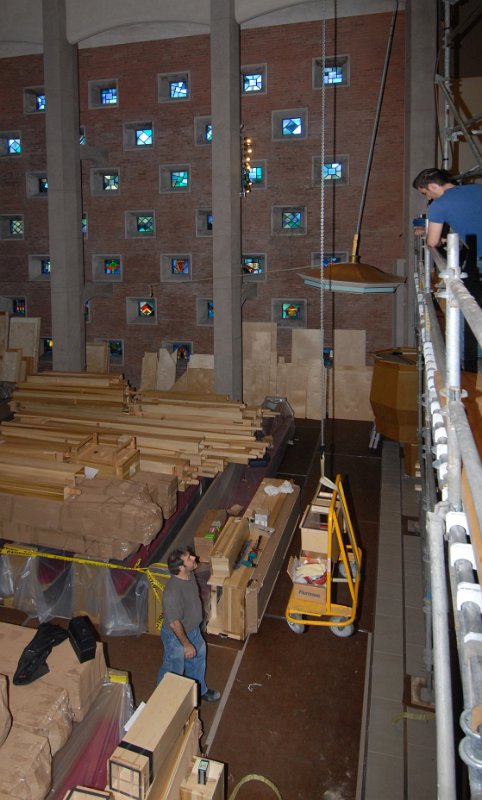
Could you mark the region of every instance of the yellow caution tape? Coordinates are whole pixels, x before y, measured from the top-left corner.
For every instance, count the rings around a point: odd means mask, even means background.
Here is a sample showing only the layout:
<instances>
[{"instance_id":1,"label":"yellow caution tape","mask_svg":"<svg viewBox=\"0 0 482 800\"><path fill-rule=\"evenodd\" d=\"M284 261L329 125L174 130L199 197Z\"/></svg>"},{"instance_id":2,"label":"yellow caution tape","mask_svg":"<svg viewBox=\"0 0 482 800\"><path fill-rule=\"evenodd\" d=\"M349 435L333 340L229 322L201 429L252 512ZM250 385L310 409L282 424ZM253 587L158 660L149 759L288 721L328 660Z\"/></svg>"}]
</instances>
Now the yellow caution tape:
<instances>
[{"instance_id":1,"label":"yellow caution tape","mask_svg":"<svg viewBox=\"0 0 482 800\"><path fill-rule=\"evenodd\" d=\"M109 671L107 676L110 683L114 683L127 684L129 683L129 676L127 672L125 673L118 672L116 673Z\"/></svg>"},{"instance_id":2,"label":"yellow caution tape","mask_svg":"<svg viewBox=\"0 0 482 800\"><path fill-rule=\"evenodd\" d=\"M53 553L47 553L22 547L7 544L0 547L0 555L8 555L28 557L38 557L91 566L137 572L145 574L158 602L160 602L161 594L164 589L164 585L163 580L169 578L170 574L166 563L161 562L157 562L145 567L140 566L140 559L131 567L92 559L61 555ZM156 619L156 628L160 629L162 622L162 613ZM160 571L165 569L165 574Z\"/></svg>"},{"instance_id":3,"label":"yellow caution tape","mask_svg":"<svg viewBox=\"0 0 482 800\"><path fill-rule=\"evenodd\" d=\"M240 780L229 797L229 800L233 800L237 795L240 788L247 783L251 781L257 781L263 783L272 789L277 797L282 800L282 796L278 789L270 780L263 776L258 774L249 774Z\"/></svg>"}]
</instances>

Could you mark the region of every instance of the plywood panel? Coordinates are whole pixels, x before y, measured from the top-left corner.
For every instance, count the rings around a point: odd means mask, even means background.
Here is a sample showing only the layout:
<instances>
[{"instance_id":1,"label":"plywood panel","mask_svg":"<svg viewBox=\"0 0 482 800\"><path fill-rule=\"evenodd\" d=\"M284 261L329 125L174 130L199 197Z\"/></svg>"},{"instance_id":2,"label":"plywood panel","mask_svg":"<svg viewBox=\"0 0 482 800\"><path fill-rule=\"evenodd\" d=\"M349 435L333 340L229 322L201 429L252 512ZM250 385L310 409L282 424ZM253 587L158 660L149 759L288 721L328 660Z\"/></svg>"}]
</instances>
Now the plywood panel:
<instances>
[{"instance_id":1,"label":"plywood panel","mask_svg":"<svg viewBox=\"0 0 482 800\"><path fill-rule=\"evenodd\" d=\"M176 356L164 348L160 348L158 354L157 363L156 380L155 389L167 391L173 387L176 379Z\"/></svg>"},{"instance_id":2,"label":"plywood panel","mask_svg":"<svg viewBox=\"0 0 482 800\"><path fill-rule=\"evenodd\" d=\"M89 373L103 374L108 372L109 366L109 346L107 342L102 342L98 343L90 343L86 344L86 371Z\"/></svg>"},{"instance_id":3,"label":"plywood panel","mask_svg":"<svg viewBox=\"0 0 482 800\"><path fill-rule=\"evenodd\" d=\"M334 417L338 419L363 420L372 421L374 417L369 398L373 371L371 367L352 367L340 368L334 367Z\"/></svg>"},{"instance_id":4,"label":"plywood panel","mask_svg":"<svg viewBox=\"0 0 482 800\"><path fill-rule=\"evenodd\" d=\"M154 352L145 352L142 362L141 380L140 389L141 391L156 390L157 361L159 356Z\"/></svg>"},{"instance_id":5,"label":"plywood panel","mask_svg":"<svg viewBox=\"0 0 482 800\"><path fill-rule=\"evenodd\" d=\"M365 366L366 362L366 331L361 329L352 329L348 330L334 329L334 358L337 366Z\"/></svg>"},{"instance_id":6,"label":"plywood panel","mask_svg":"<svg viewBox=\"0 0 482 800\"><path fill-rule=\"evenodd\" d=\"M292 334L292 362L304 361L307 359L317 359L321 360L321 338L319 329L293 329Z\"/></svg>"},{"instance_id":7,"label":"plywood panel","mask_svg":"<svg viewBox=\"0 0 482 800\"><path fill-rule=\"evenodd\" d=\"M9 324L9 347L12 349L21 349L24 357L32 358L34 371L38 370L38 362L40 335L41 318L32 317L24 318L11 317Z\"/></svg>"}]
</instances>

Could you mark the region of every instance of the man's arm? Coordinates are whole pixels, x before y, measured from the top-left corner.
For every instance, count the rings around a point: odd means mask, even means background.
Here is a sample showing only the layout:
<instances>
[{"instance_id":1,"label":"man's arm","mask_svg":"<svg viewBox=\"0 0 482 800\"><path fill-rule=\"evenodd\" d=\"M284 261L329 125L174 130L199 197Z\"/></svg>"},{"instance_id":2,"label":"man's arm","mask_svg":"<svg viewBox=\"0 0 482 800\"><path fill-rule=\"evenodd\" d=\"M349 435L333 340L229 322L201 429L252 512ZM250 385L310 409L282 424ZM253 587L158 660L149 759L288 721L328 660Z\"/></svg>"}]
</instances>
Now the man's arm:
<instances>
[{"instance_id":1,"label":"man's arm","mask_svg":"<svg viewBox=\"0 0 482 800\"><path fill-rule=\"evenodd\" d=\"M184 656L187 660L193 658L196 654L196 650L194 646L190 641L187 636L185 632L184 626L180 620L176 620L170 623L170 627L182 645L184 650Z\"/></svg>"},{"instance_id":2,"label":"man's arm","mask_svg":"<svg viewBox=\"0 0 482 800\"><path fill-rule=\"evenodd\" d=\"M443 223L438 223L429 221L428 226L426 242L429 247L437 247L440 243L442 235Z\"/></svg>"}]
</instances>

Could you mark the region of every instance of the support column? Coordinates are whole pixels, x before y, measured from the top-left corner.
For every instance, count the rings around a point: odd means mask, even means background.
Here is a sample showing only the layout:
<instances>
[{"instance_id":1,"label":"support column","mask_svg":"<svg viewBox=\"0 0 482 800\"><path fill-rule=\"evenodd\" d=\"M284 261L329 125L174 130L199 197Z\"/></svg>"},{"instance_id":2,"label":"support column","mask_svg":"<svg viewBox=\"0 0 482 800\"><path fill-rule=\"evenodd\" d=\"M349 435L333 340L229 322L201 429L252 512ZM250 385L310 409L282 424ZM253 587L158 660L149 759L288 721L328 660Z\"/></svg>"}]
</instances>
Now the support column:
<instances>
[{"instance_id":1,"label":"support column","mask_svg":"<svg viewBox=\"0 0 482 800\"><path fill-rule=\"evenodd\" d=\"M83 371L85 367L85 325L83 309L83 245L81 228L82 208L80 155L79 150L79 110L77 46L68 44L66 33L66 17L65 0L43 0L44 81L46 98L46 129L49 227L49 251L51 262L51 308L53 351L53 369L63 371Z\"/></svg>"},{"instance_id":2,"label":"support column","mask_svg":"<svg viewBox=\"0 0 482 800\"><path fill-rule=\"evenodd\" d=\"M405 125L405 201L404 205L405 253L407 284L396 292L397 310L397 318L403 320L404 340L394 342L398 347L402 344L414 345L415 319L415 293L413 280L414 266L413 230L412 220L426 210L426 200L412 188L412 180L423 168L436 167L436 112L434 98L434 80L437 44L437 12L438 0L406 0L406 25L405 100L406 104Z\"/></svg>"},{"instance_id":3,"label":"support column","mask_svg":"<svg viewBox=\"0 0 482 800\"><path fill-rule=\"evenodd\" d=\"M234 0L211 0L211 111L213 130L212 153L213 266L214 342L215 392L229 394L233 400L242 400L242 339L241 316L241 224L240 201L241 162L240 139L240 78L239 55L239 27L235 19Z\"/></svg>"}]
</instances>

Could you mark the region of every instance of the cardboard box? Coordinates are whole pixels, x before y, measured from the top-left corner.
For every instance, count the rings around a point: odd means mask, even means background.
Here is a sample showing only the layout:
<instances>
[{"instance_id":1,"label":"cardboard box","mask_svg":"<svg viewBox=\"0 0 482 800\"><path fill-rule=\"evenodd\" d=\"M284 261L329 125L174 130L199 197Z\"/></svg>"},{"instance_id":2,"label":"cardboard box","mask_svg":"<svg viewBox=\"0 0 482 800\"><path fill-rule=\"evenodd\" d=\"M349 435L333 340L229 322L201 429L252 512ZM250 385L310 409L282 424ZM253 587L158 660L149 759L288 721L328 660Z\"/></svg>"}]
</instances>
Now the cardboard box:
<instances>
[{"instance_id":1,"label":"cardboard box","mask_svg":"<svg viewBox=\"0 0 482 800\"><path fill-rule=\"evenodd\" d=\"M14 723L8 735L0 750L0 768L2 795L10 795L18 800L44 800L51 787L51 775L52 761L49 743L45 737L36 735L18 728Z\"/></svg>"},{"instance_id":2,"label":"cardboard box","mask_svg":"<svg viewBox=\"0 0 482 800\"><path fill-rule=\"evenodd\" d=\"M190 773L182 783L180 789L180 800L223 800L225 796L224 791L224 764L207 758L208 766L206 776L206 785L198 784L198 769L201 758L195 757L193 761Z\"/></svg>"},{"instance_id":3,"label":"cardboard box","mask_svg":"<svg viewBox=\"0 0 482 800\"><path fill-rule=\"evenodd\" d=\"M5 675L0 675L0 747L7 737L12 724L12 718L8 704L7 683L7 679Z\"/></svg>"},{"instance_id":4,"label":"cardboard box","mask_svg":"<svg viewBox=\"0 0 482 800\"><path fill-rule=\"evenodd\" d=\"M68 639L53 648L47 659L48 673L35 681L35 687L44 684L67 690L74 721L81 721L91 706L107 675L107 670L102 643L98 642L95 659L80 664ZM0 651L2 655L2 671L12 679L16 670L21 653L31 641L35 634L36 629L0 622Z\"/></svg>"},{"instance_id":5,"label":"cardboard box","mask_svg":"<svg viewBox=\"0 0 482 800\"><path fill-rule=\"evenodd\" d=\"M147 703L124 736L120 744L115 750L108 763L108 788L114 792L135 800L144 800L155 780L169 759L175 745L180 742L185 725L197 703L197 685L195 681L168 672L156 688Z\"/></svg>"},{"instance_id":6,"label":"cardboard box","mask_svg":"<svg viewBox=\"0 0 482 800\"><path fill-rule=\"evenodd\" d=\"M199 526L194 535L194 549L196 554L201 562L209 562L211 552L227 520L227 512L223 509L210 509L205 514Z\"/></svg>"},{"instance_id":7,"label":"cardboard box","mask_svg":"<svg viewBox=\"0 0 482 800\"><path fill-rule=\"evenodd\" d=\"M290 557L288 564L287 571L293 583L292 597L301 600L326 605L326 584L321 586L316 586L303 582L296 582L296 572L300 564L300 558L296 557Z\"/></svg>"},{"instance_id":8,"label":"cardboard box","mask_svg":"<svg viewBox=\"0 0 482 800\"><path fill-rule=\"evenodd\" d=\"M71 733L73 716L70 706L68 693L66 689L37 681L23 686L16 686L10 679L9 684L9 704L14 723L17 727L48 739L52 756L67 742Z\"/></svg>"},{"instance_id":9,"label":"cardboard box","mask_svg":"<svg viewBox=\"0 0 482 800\"><path fill-rule=\"evenodd\" d=\"M301 550L323 553L328 553L328 512L329 508L317 505L311 504L306 507L300 524L301 536Z\"/></svg>"}]
</instances>

